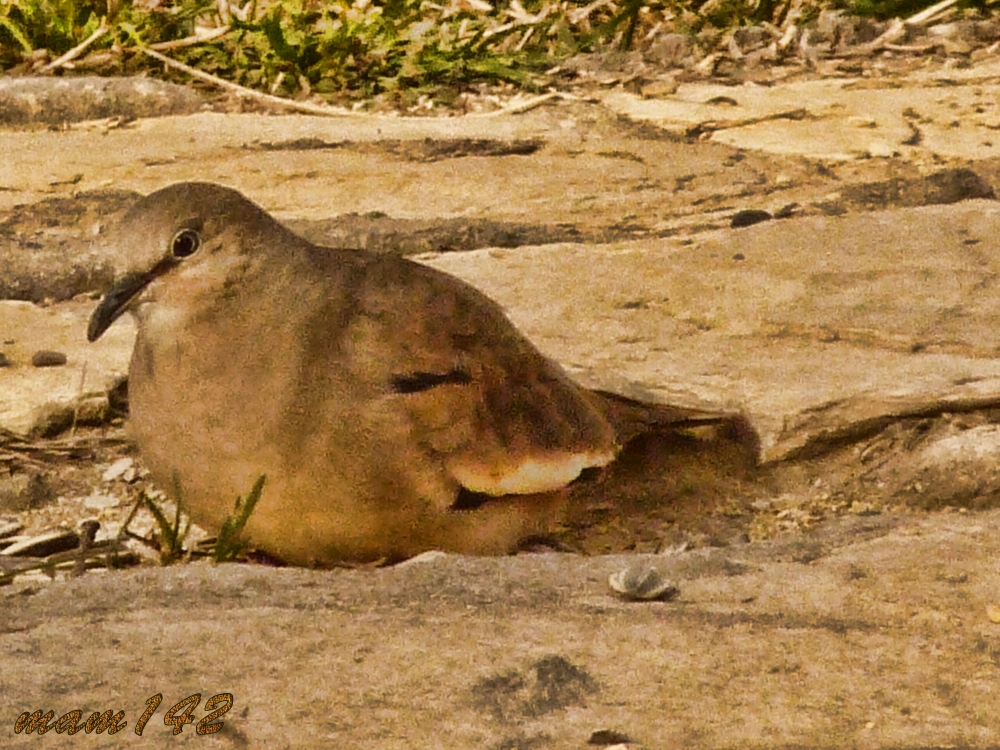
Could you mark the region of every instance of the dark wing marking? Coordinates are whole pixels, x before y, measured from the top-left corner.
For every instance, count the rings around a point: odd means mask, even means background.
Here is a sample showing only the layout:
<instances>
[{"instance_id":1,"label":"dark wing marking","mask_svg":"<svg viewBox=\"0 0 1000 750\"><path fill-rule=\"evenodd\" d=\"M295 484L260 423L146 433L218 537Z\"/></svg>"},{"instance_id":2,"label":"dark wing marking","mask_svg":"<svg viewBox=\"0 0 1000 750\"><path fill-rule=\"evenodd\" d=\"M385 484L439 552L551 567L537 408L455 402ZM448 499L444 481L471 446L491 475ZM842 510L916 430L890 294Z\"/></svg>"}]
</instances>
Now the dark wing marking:
<instances>
[{"instance_id":1,"label":"dark wing marking","mask_svg":"<svg viewBox=\"0 0 1000 750\"><path fill-rule=\"evenodd\" d=\"M441 385L452 384L464 385L473 382L470 374L463 370L453 370L445 373L417 372L406 375L396 375L391 377L390 383L391 388L394 393L407 394L425 391Z\"/></svg>"}]
</instances>

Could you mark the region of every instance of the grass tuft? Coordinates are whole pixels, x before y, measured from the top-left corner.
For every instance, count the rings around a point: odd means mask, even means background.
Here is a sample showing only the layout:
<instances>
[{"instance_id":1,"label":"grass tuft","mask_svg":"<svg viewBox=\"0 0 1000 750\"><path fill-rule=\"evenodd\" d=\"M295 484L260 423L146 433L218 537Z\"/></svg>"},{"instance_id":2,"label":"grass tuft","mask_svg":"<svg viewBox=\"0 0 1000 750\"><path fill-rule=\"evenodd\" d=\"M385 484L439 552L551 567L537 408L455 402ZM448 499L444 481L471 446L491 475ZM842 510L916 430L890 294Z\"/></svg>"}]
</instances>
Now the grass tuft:
<instances>
[{"instance_id":1,"label":"grass tuft","mask_svg":"<svg viewBox=\"0 0 1000 750\"><path fill-rule=\"evenodd\" d=\"M159 532L159 553L161 563L165 565L178 561L184 556L184 541L190 528L190 522L182 523L180 503L176 503L176 512L172 522L167 518L166 514L154 497L142 490L140 494L140 501L150 512L154 516Z\"/></svg>"},{"instance_id":2,"label":"grass tuft","mask_svg":"<svg viewBox=\"0 0 1000 750\"><path fill-rule=\"evenodd\" d=\"M242 533L261 496L266 479L266 475L261 475L256 481L246 498L238 497L235 503L233 515L226 518L219 531L213 552L213 559L218 563L233 561L246 551L247 544L240 539Z\"/></svg>"}]
</instances>

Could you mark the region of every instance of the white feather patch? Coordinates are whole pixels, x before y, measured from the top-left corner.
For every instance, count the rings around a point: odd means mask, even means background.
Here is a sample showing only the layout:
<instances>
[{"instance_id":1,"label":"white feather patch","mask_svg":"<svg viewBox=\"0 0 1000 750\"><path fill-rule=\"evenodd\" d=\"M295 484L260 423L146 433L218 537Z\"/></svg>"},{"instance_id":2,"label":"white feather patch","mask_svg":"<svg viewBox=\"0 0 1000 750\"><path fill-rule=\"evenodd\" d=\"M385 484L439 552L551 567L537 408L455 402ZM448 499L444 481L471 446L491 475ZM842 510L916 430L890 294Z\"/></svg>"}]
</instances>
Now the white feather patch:
<instances>
[{"instance_id":1,"label":"white feather patch","mask_svg":"<svg viewBox=\"0 0 1000 750\"><path fill-rule=\"evenodd\" d=\"M563 488L579 476L584 469L605 466L615 458L614 452L586 453L557 454L542 458L531 457L512 467L506 465L501 472L481 464L465 464L453 463L449 468L452 475L462 486L471 491L496 496L530 494L555 491Z\"/></svg>"}]
</instances>

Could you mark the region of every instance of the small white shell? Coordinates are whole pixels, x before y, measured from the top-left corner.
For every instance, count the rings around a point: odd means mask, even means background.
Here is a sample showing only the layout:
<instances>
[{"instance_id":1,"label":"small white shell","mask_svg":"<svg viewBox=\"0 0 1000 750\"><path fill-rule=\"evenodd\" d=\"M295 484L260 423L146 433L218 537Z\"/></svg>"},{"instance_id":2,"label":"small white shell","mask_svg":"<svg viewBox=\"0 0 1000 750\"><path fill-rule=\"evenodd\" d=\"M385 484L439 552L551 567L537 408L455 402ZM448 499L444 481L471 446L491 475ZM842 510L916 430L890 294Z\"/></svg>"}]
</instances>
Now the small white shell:
<instances>
[{"instance_id":1,"label":"small white shell","mask_svg":"<svg viewBox=\"0 0 1000 750\"><path fill-rule=\"evenodd\" d=\"M656 569L643 564L637 564L609 576L609 587L628 601L646 601L661 600L665 601L673 598L679 594L679 588L663 577Z\"/></svg>"}]
</instances>

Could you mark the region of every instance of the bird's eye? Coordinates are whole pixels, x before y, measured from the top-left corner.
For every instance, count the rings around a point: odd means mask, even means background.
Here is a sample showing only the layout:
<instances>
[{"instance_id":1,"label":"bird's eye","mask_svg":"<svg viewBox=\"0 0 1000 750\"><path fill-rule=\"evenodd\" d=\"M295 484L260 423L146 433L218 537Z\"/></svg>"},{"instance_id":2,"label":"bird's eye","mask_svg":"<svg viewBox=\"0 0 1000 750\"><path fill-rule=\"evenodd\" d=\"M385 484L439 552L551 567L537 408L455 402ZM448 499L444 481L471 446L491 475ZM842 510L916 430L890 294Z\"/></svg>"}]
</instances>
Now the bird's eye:
<instances>
[{"instance_id":1,"label":"bird's eye","mask_svg":"<svg viewBox=\"0 0 1000 750\"><path fill-rule=\"evenodd\" d=\"M180 231L173 237L170 248L172 256L179 259L187 258L195 253L198 249L201 243L201 239L199 235L196 231L189 229L185 229Z\"/></svg>"}]
</instances>

